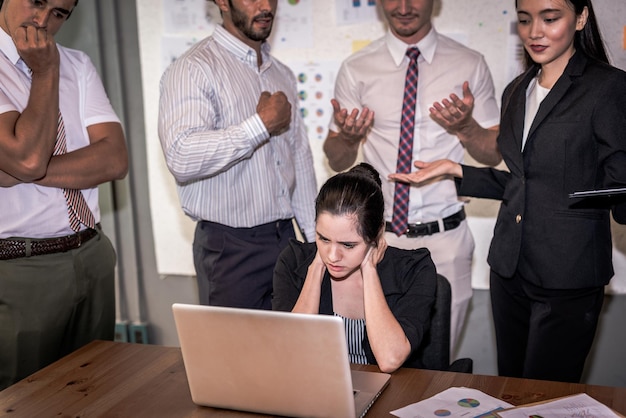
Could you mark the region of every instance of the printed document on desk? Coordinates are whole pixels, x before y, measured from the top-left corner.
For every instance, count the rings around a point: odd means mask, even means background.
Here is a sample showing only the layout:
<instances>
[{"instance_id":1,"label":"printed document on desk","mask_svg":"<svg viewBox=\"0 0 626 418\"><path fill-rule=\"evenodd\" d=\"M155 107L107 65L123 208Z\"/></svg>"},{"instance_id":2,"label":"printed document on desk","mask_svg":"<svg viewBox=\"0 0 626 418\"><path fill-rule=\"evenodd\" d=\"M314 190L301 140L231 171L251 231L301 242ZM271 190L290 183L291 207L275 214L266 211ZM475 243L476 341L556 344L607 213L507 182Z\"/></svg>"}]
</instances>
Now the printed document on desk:
<instances>
[{"instance_id":1,"label":"printed document on desk","mask_svg":"<svg viewBox=\"0 0 626 418\"><path fill-rule=\"evenodd\" d=\"M524 405L508 410L498 412L498 416L502 418L522 418L533 417L570 418L582 417L605 418L615 418L621 416L605 405L601 403L585 393L573 395L547 401L534 403L529 405Z\"/></svg>"},{"instance_id":2,"label":"printed document on desk","mask_svg":"<svg viewBox=\"0 0 626 418\"><path fill-rule=\"evenodd\" d=\"M498 416L493 412L513 407L513 405L496 398L488 395L478 390L464 387L452 387L430 398L391 412L391 414L401 418L463 417L476 417L485 418Z\"/></svg>"}]
</instances>

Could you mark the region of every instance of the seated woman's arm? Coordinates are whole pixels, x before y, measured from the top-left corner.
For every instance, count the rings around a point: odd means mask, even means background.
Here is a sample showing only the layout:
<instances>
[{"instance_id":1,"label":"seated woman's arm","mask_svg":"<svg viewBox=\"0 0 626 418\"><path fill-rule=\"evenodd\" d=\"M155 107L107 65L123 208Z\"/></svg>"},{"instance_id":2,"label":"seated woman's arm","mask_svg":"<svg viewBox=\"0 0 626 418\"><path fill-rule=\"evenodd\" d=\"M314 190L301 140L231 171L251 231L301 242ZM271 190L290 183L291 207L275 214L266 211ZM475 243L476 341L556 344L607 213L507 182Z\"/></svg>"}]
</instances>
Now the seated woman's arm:
<instances>
[{"instance_id":1,"label":"seated woman's arm","mask_svg":"<svg viewBox=\"0 0 626 418\"><path fill-rule=\"evenodd\" d=\"M437 283L436 270L428 250L424 248L413 250L401 250L394 248L387 249L388 257L378 268L381 279L382 288L386 296L386 302L396 321L400 326L410 345L410 350L403 362L399 366L406 366L407 362L420 348L429 329L431 321L432 309L435 300ZM372 351L376 338L370 335L368 327L368 342ZM410 367L419 367L420 362L413 358Z\"/></svg>"},{"instance_id":2,"label":"seated woman's arm","mask_svg":"<svg viewBox=\"0 0 626 418\"><path fill-rule=\"evenodd\" d=\"M274 270L272 306L272 310L318 314L319 310L322 280L325 272L325 267L318 255L314 244L298 242L294 240L282 251L278 259Z\"/></svg>"},{"instance_id":3,"label":"seated woman's arm","mask_svg":"<svg viewBox=\"0 0 626 418\"><path fill-rule=\"evenodd\" d=\"M364 276L364 283L365 311L366 325L369 342L379 367L382 372L392 372L401 367L404 362L408 357L411 351L411 346L401 326L391 312L384 297L375 269L374 272Z\"/></svg>"},{"instance_id":4,"label":"seated woman's arm","mask_svg":"<svg viewBox=\"0 0 626 418\"><path fill-rule=\"evenodd\" d=\"M381 283L376 266L383 257L386 250L386 243L384 239L379 239L377 247L371 247L361 266L361 270L363 278L363 287L365 318L366 328L370 347L381 371L386 372L392 372L401 367L411 352L411 345L403 329L389 307Z\"/></svg>"},{"instance_id":5,"label":"seated woman's arm","mask_svg":"<svg viewBox=\"0 0 626 418\"><path fill-rule=\"evenodd\" d=\"M303 313L318 314L319 310L321 295L321 288L322 282L326 268L320 257L319 252L316 252L315 258L308 268L307 274L302 289L294 307L293 306L292 312Z\"/></svg>"}]
</instances>

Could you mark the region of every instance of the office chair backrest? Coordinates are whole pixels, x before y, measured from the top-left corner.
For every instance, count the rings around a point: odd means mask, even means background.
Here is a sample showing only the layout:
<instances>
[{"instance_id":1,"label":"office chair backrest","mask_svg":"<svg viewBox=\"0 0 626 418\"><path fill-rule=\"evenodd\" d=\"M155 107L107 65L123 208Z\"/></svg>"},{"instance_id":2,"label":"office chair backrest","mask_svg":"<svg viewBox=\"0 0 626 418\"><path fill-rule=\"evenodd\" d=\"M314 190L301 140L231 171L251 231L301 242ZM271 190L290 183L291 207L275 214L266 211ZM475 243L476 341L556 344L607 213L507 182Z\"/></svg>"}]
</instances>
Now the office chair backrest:
<instances>
[{"instance_id":1,"label":"office chair backrest","mask_svg":"<svg viewBox=\"0 0 626 418\"><path fill-rule=\"evenodd\" d=\"M433 307L430 328L420 349L422 361L426 369L471 373L473 368L473 361L469 358L459 359L450 364L450 345L451 311L451 287L447 279L442 275L438 273L437 278L436 300Z\"/></svg>"},{"instance_id":2,"label":"office chair backrest","mask_svg":"<svg viewBox=\"0 0 626 418\"><path fill-rule=\"evenodd\" d=\"M440 370L447 370L450 364L450 322L451 288L449 283L446 278L438 273L437 278L436 298L432 311L430 328L420 349L422 361L424 365L427 369Z\"/></svg>"}]
</instances>

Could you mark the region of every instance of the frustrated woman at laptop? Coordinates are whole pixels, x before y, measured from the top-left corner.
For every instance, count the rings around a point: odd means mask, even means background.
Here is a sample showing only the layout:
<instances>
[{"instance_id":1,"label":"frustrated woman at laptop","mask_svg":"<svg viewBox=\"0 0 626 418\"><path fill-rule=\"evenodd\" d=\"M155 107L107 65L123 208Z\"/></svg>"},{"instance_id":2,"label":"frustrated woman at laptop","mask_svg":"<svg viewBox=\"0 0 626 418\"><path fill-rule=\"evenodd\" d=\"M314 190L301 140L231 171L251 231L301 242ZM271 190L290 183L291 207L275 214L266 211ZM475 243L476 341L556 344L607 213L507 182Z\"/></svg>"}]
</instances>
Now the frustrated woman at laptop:
<instances>
[{"instance_id":1,"label":"frustrated woman at laptop","mask_svg":"<svg viewBox=\"0 0 626 418\"><path fill-rule=\"evenodd\" d=\"M435 299L436 285L436 271L428 249L404 250L387 246L384 237L384 205L380 176L370 165L363 163L346 172L335 175L324 184L316 198L316 243L291 242L278 259L274 274L273 309L303 313L337 315L344 320L350 362L364 364L377 364L382 372L391 372L401 367L423 367L417 353L430 324L431 309Z\"/></svg>"}]
</instances>

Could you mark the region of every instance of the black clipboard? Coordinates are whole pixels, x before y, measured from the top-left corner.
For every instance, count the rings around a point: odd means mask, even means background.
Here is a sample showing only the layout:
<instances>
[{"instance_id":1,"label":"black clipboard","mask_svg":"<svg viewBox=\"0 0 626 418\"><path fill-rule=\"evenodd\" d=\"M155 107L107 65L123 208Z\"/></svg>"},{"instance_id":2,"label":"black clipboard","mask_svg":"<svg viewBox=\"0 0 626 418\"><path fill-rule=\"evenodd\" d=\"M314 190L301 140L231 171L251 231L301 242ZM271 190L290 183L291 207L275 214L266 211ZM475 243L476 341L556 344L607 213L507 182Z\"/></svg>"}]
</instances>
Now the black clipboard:
<instances>
[{"instance_id":1,"label":"black clipboard","mask_svg":"<svg viewBox=\"0 0 626 418\"><path fill-rule=\"evenodd\" d=\"M574 192L569 194L569 198L582 198L595 197L606 196L608 197L620 195L626 195L626 187L621 187L619 188L614 188L591 190Z\"/></svg>"}]
</instances>

